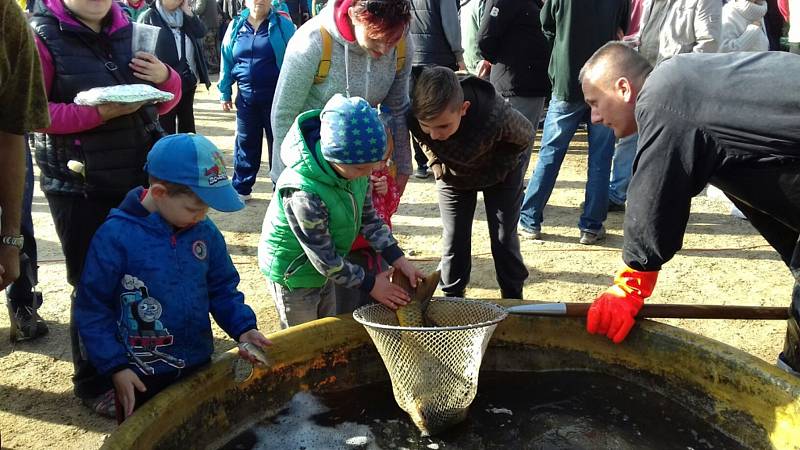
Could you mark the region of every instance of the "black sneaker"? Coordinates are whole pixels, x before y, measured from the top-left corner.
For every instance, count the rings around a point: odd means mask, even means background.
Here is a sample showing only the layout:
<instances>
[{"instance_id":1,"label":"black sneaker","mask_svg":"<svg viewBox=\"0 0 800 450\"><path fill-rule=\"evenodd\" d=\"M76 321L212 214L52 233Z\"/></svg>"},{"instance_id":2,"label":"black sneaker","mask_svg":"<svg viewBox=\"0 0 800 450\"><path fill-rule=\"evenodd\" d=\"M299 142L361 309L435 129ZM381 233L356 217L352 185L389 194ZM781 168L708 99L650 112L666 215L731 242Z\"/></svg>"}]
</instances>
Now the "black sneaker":
<instances>
[{"instance_id":1,"label":"black sneaker","mask_svg":"<svg viewBox=\"0 0 800 450\"><path fill-rule=\"evenodd\" d=\"M416 169L414 173L414 177L420 179L427 179L430 175L430 173L427 166L421 166Z\"/></svg>"},{"instance_id":2,"label":"black sneaker","mask_svg":"<svg viewBox=\"0 0 800 450\"><path fill-rule=\"evenodd\" d=\"M612 201L609 201L608 210L608 212L625 212L625 204L619 204Z\"/></svg>"},{"instance_id":3,"label":"black sneaker","mask_svg":"<svg viewBox=\"0 0 800 450\"><path fill-rule=\"evenodd\" d=\"M44 321L38 314L37 309L31 306L21 306L15 307L9 302L7 305L9 313L10 323L10 338L11 342L15 342L34 339L47 334L49 329ZM41 304L41 293L35 293L38 301L37 304Z\"/></svg>"},{"instance_id":4,"label":"black sneaker","mask_svg":"<svg viewBox=\"0 0 800 450\"><path fill-rule=\"evenodd\" d=\"M595 245L604 240L606 236L606 232L605 228L601 226L600 230L592 231L581 231L579 240L580 244L587 245Z\"/></svg>"}]
</instances>

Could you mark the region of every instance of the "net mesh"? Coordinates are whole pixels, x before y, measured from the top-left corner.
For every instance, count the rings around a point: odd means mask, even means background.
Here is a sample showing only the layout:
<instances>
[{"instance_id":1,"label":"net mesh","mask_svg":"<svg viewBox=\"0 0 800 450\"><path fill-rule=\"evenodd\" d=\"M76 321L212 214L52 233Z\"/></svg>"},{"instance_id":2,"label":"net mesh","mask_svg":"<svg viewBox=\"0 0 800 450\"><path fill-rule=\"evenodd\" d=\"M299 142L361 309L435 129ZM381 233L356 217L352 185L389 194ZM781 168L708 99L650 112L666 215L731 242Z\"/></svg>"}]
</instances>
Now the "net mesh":
<instances>
[{"instance_id":1,"label":"net mesh","mask_svg":"<svg viewBox=\"0 0 800 450\"><path fill-rule=\"evenodd\" d=\"M507 317L505 310L497 305L480 301L457 299L445 299L431 302L425 314L429 327L403 327L398 324L396 313L383 305L375 304L364 306L354 312L354 319L364 325L377 348L390 375L395 399L400 407L408 413L423 435L435 434L463 420L466 416L468 408L476 395L480 365L488 343L498 323Z\"/></svg>"}]
</instances>

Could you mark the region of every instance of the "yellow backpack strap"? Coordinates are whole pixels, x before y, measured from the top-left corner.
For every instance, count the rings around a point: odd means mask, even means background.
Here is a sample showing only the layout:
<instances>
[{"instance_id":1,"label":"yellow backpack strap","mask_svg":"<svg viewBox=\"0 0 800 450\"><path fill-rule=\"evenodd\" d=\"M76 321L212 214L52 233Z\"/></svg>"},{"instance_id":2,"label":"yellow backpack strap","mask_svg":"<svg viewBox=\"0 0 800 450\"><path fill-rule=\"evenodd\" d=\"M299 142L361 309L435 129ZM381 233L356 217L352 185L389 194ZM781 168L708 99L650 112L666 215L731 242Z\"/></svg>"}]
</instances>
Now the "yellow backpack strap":
<instances>
[{"instance_id":1,"label":"yellow backpack strap","mask_svg":"<svg viewBox=\"0 0 800 450\"><path fill-rule=\"evenodd\" d=\"M396 63L396 74L400 73L404 67L406 59L406 45L405 36L401 38L396 47L396 56L397 54Z\"/></svg>"},{"instance_id":2,"label":"yellow backpack strap","mask_svg":"<svg viewBox=\"0 0 800 450\"><path fill-rule=\"evenodd\" d=\"M316 76L314 78L314 84L319 84L325 81L328 75L331 66L332 44L332 38L329 32L322 26L320 26L320 32L322 40L322 53Z\"/></svg>"}]
</instances>

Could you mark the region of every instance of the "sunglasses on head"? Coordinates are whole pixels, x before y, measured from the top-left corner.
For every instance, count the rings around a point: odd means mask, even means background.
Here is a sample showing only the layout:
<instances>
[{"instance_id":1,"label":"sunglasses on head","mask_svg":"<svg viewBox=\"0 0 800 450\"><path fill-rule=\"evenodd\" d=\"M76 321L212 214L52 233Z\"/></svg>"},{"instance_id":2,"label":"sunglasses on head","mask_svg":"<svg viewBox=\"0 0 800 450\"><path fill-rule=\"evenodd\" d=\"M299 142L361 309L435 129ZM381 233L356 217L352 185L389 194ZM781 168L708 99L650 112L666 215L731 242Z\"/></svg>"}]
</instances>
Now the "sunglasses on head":
<instances>
[{"instance_id":1,"label":"sunglasses on head","mask_svg":"<svg viewBox=\"0 0 800 450\"><path fill-rule=\"evenodd\" d=\"M365 5L367 11L372 14L379 17L385 17L391 15L395 15L400 16L408 14L410 11L410 6L408 0L366 0L362 3Z\"/></svg>"}]
</instances>

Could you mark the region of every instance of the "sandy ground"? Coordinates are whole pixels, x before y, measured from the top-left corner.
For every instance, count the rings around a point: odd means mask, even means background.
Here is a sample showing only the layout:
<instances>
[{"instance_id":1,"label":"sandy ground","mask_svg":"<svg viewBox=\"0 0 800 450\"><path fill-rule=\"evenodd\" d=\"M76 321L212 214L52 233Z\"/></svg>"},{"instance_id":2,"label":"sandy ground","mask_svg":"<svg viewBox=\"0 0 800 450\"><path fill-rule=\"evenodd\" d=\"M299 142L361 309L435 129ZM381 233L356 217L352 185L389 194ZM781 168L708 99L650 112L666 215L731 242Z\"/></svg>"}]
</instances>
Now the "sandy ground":
<instances>
[{"instance_id":1,"label":"sandy ground","mask_svg":"<svg viewBox=\"0 0 800 450\"><path fill-rule=\"evenodd\" d=\"M8 338L8 317L0 312L0 427L3 448L97 448L115 427L114 422L93 415L72 396L72 370L68 332L70 288L65 280L65 267L45 197L37 191L34 198L33 212L40 254L40 285L45 301L40 313L49 323L51 334L34 342L10 344ZM749 223L729 216L723 204L701 196L694 201L683 249L662 271L657 289L649 302L781 306L788 306L792 282L789 271ZM522 248L530 273L524 292L527 299L574 302L589 302L610 283L613 272L621 265L622 213L610 214L606 224L610 235L601 247L579 246L577 224L586 171L585 136L579 136L565 161L556 188L545 212L544 243L523 240ZM242 279L240 287L259 316L260 329L270 332L278 329L275 310L257 266L256 251L262 220L272 194L264 163L252 200L243 212L211 215L223 232ZM396 237L426 271L434 269L439 254L440 222L433 181L411 179L398 214L393 217ZM724 342L773 363L782 345L785 323L760 321L674 320L667 322ZM481 206L476 214L473 231L473 271L468 296L491 299L499 295L489 248L485 216ZM234 134L235 114L221 112L214 87L210 92L199 89L195 109L200 131L224 150L230 162ZM217 351L229 350L234 344L217 328Z\"/></svg>"}]
</instances>

